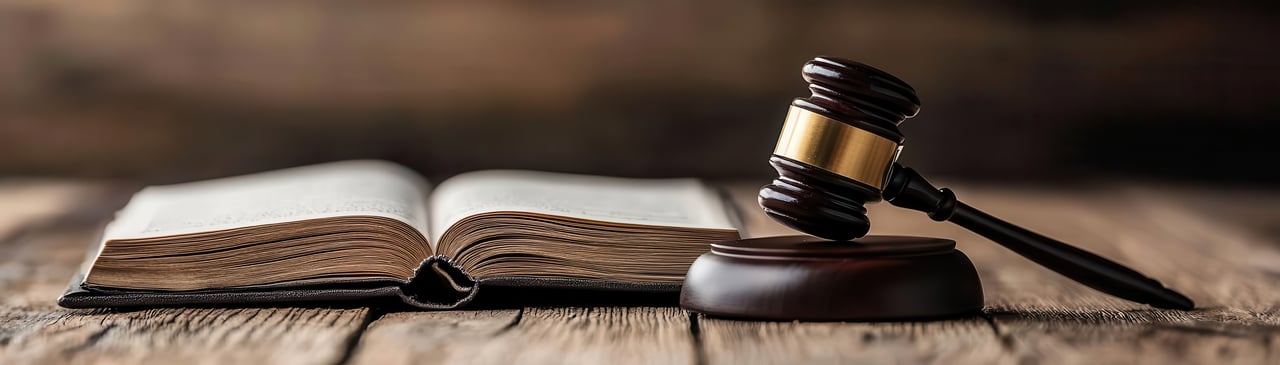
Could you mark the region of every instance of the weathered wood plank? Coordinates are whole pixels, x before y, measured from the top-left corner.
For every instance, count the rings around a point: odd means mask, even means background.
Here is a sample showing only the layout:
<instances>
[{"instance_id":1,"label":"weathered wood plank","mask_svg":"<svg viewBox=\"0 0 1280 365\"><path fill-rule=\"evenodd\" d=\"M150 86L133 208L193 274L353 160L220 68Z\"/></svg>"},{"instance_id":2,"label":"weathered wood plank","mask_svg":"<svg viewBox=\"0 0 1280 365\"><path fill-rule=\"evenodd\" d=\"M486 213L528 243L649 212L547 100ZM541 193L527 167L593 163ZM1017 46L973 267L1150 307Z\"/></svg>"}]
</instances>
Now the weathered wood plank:
<instances>
[{"instance_id":1,"label":"weathered wood plank","mask_svg":"<svg viewBox=\"0 0 1280 365\"><path fill-rule=\"evenodd\" d=\"M996 337L989 323L982 318L973 317L931 322L854 323L751 322L699 317L701 343L709 364L779 364L802 363L826 364L843 363L866 363L870 364L893 363L918 364L995 363L1007 357L1003 343Z\"/></svg>"},{"instance_id":2,"label":"weathered wood plank","mask_svg":"<svg viewBox=\"0 0 1280 365\"><path fill-rule=\"evenodd\" d=\"M1053 194L1041 193L1018 196L1005 193L977 196L994 210L1017 211L1025 224L1132 266L1171 285L1195 299L1200 309L1190 312L1160 310L1108 298L1031 265L1007 263L1000 266L999 285L1004 293L1019 293L996 297L988 311L1001 334L1015 340L1011 350L1018 359L1059 359L1072 363L1101 358L1103 363L1274 363L1280 360L1277 338L1280 334L1275 315L1280 302L1280 283L1273 272L1280 264L1274 244L1217 217L1190 210L1167 195L1123 187L1106 187L1093 191L1080 192L1052 202L1045 200ZM1046 206L1054 209L1028 209L1032 206Z\"/></svg>"},{"instance_id":3,"label":"weathered wood plank","mask_svg":"<svg viewBox=\"0 0 1280 365\"><path fill-rule=\"evenodd\" d=\"M551 364L573 363L592 364L690 364L695 362L696 354L688 314L677 308L627 307L596 307L592 308L526 308L516 317L510 312L467 312L399 313L387 315L372 324L362 340L354 358L356 364L373 364L380 365L410 363Z\"/></svg>"},{"instance_id":4,"label":"weathered wood plank","mask_svg":"<svg viewBox=\"0 0 1280 365\"><path fill-rule=\"evenodd\" d=\"M53 305L55 300L64 290L72 275L84 259L87 249L97 233L98 224L80 224L74 225L55 224L36 230L28 229L21 234L0 243L0 294L0 307L48 307Z\"/></svg>"},{"instance_id":5,"label":"weathered wood plank","mask_svg":"<svg viewBox=\"0 0 1280 365\"><path fill-rule=\"evenodd\" d=\"M436 312L402 312L385 314L369 325L352 356L352 363L359 365L439 364L463 361L475 356L474 347L484 343L515 326L520 318L520 310L507 310L454 311Z\"/></svg>"},{"instance_id":6,"label":"weathered wood plank","mask_svg":"<svg viewBox=\"0 0 1280 365\"><path fill-rule=\"evenodd\" d=\"M1029 310L990 313L1002 337L1010 342L1010 357L1019 363L1158 364L1274 364L1280 362L1280 318L1275 310L1263 313L1226 308L1211 308L1188 312L1157 310L1134 310L1128 311L1100 310L1096 311L1074 310L1065 311Z\"/></svg>"},{"instance_id":7,"label":"weathered wood plank","mask_svg":"<svg viewBox=\"0 0 1280 365\"><path fill-rule=\"evenodd\" d=\"M96 237L101 223L122 199L118 196L84 196L67 205L69 211L46 213L43 218L28 221L23 228L0 242L0 364L121 363L212 364L235 363L331 364L342 359L355 336L366 324L368 309L278 308L246 309L159 309L117 312L104 310L68 310L57 307L54 302L85 255L85 251Z\"/></svg>"},{"instance_id":8,"label":"weathered wood plank","mask_svg":"<svg viewBox=\"0 0 1280 365\"><path fill-rule=\"evenodd\" d=\"M0 315L0 358L7 364L112 363L207 364L262 363L295 364L334 364L342 358L355 331L363 327L367 309L273 308L231 309L153 309L133 312L79 311L56 310L45 307L31 308L1 307Z\"/></svg>"},{"instance_id":9,"label":"weathered wood plank","mask_svg":"<svg viewBox=\"0 0 1280 365\"><path fill-rule=\"evenodd\" d=\"M962 196L972 204L1036 230L1116 260L1156 278L1194 298L1201 309L1191 312L1160 310L1112 298L1072 282L974 236L943 224L928 225L911 223L911 219L896 213L883 219L882 229L956 237L978 266L987 292L988 311L998 332L1011 343L1009 350L1018 361L1054 359L1070 363L1103 359L1105 363L1178 363L1277 362L1275 312L1280 302L1280 283L1264 268L1280 267L1275 245L1233 225L1175 204L1170 196L1117 186L1101 186L1068 192L1033 189L965 189Z\"/></svg>"}]
</instances>

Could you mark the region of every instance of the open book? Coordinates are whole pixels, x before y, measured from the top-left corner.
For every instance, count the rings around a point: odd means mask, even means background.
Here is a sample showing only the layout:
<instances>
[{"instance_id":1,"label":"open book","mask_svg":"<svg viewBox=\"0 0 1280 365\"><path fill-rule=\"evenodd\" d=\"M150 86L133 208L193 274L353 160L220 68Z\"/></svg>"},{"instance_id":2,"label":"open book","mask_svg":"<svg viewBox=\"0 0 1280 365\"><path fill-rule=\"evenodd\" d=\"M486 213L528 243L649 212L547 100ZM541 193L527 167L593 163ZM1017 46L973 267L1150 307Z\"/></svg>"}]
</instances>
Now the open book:
<instances>
[{"instance_id":1,"label":"open book","mask_svg":"<svg viewBox=\"0 0 1280 365\"><path fill-rule=\"evenodd\" d=\"M454 176L433 189L418 174L390 162L364 160L338 162L185 184L148 187L137 193L106 227L100 240L58 304L67 307L206 304L344 300L392 296L422 308L443 309L464 305L485 285L505 286L665 291L677 290L689 265L713 243L740 238L728 201L695 179L631 179L513 170L478 171Z\"/></svg>"}]
</instances>

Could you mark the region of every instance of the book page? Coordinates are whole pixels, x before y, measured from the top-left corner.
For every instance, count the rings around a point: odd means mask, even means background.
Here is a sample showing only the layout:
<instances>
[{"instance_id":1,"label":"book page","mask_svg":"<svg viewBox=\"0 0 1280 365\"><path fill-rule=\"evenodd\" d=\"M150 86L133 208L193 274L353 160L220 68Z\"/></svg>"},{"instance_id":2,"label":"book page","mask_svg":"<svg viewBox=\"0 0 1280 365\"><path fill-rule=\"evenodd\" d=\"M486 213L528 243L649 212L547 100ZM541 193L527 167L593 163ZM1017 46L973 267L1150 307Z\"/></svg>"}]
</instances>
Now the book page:
<instances>
[{"instance_id":1,"label":"book page","mask_svg":"<svg viewBox=\"0 0 1280 365\"><path fill-rule=\"evenodd\" d=\"M105 231L105 239L141 238L184 234L319 218L363 215L384 217L398 220L418 229L426 238L428 222L424 196L427 186L420 176L404 167L385 161L357 160L321 164L234 177L173 185L148 187L136 194Z\"/></svg>"},{"instance_id":2,"label":"book page","mask_svg":"<svg viewBox=\"0 0 1280 365\"><path fill-rule=\"evenodd\" d=\"M516 170L491 170L467 173L455 176L440 184L431 197L431 219L432 242L437 242L446 229L462 219L475 214L502 211L523 212L626 224L735 230L719 195L696 179L634 179Z\"/></svg>"}]
</instances>

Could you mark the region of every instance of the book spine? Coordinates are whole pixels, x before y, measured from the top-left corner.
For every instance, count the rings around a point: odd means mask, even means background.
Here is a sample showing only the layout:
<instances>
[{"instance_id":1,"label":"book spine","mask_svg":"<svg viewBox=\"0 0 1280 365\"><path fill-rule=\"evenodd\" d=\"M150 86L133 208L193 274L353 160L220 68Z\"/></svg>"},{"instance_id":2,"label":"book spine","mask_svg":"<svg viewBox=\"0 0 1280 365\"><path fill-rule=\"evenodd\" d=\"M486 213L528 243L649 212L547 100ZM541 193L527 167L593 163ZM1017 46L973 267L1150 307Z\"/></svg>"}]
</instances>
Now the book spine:
<instances>
[{"instance_id":1,"label":"book spine","mask_svg":"<svg viewBox=\"0 0 1280 365\"><path fill-rule=\"evenodd\" d=\"M433 310L456 309L466 304L474 298L478 290L478 282L448 257L437 255L424 259L407 283L401 286L399 295L402 301L408 304L419 308Z\"/></svg>"}]
</instances>

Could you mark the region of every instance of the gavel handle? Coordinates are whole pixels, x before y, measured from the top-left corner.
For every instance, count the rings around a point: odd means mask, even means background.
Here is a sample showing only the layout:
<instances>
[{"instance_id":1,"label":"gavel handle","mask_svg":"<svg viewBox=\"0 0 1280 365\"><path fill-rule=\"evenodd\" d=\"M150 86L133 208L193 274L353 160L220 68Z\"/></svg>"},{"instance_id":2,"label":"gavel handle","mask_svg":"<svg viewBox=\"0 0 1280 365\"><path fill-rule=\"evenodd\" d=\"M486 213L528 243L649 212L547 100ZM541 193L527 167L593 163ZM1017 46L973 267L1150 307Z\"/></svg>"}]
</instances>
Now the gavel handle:
<instances>
[{"instance_id":1,"label":"gavel handle","mask_svg":"<svg viewBox=\"0 0 1280 365\"><path fill-rule=\"evenodd\" d=\"M930 184L914 170L895 164L884 190L884 197L893 205L926 212L935 221L949 221L991 240L1047 268L1094 289L1125 299L1159 308L1189 310L1194 308L1194 303L1184 295L1165 287L1158 281L1120 264L1084 250L1039 234L1007 222L958 201L949 189L938 189Z\"/></svg>"}]
</instances>

